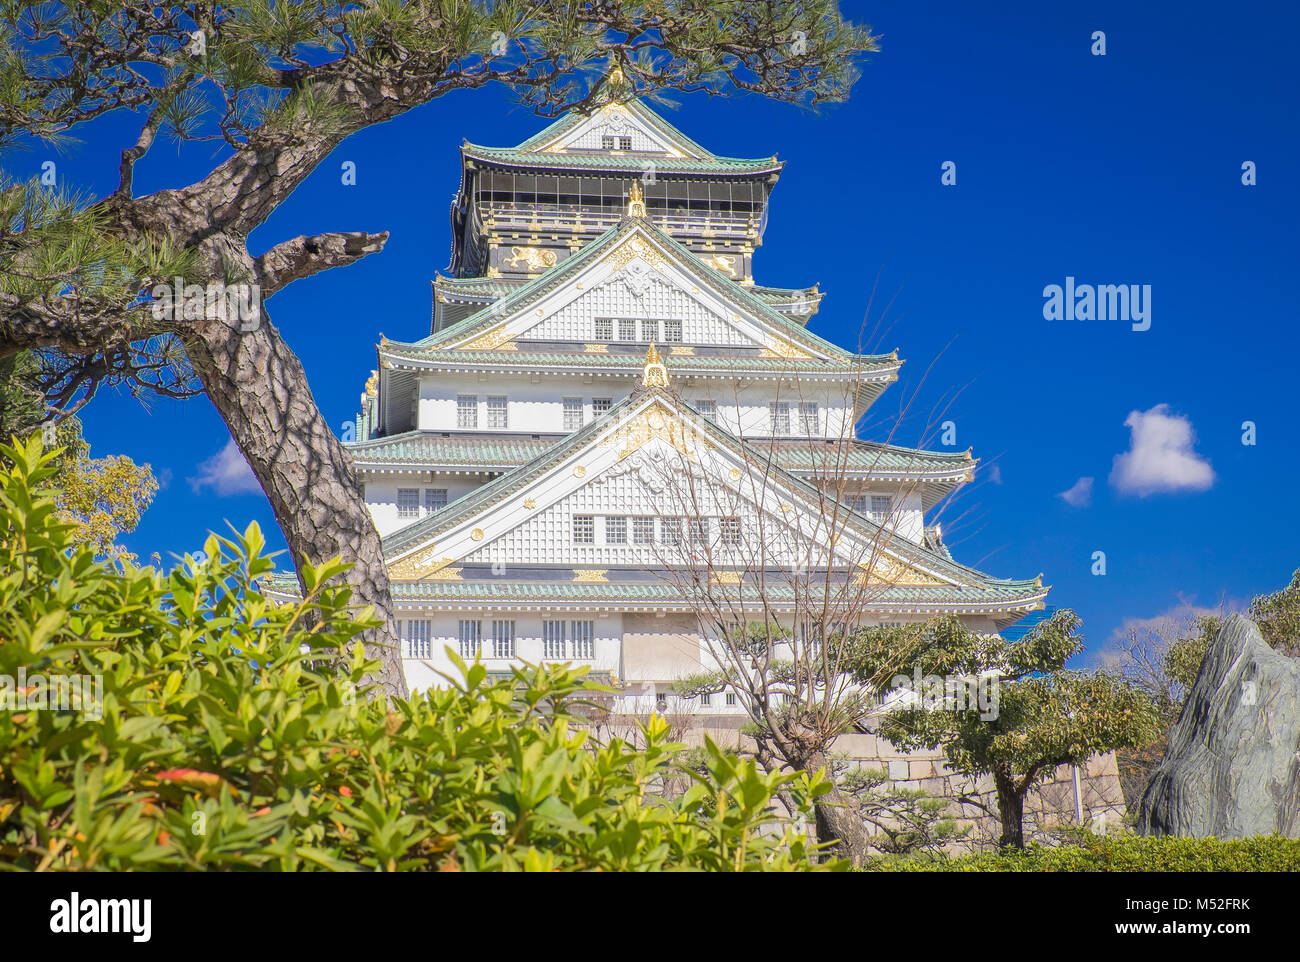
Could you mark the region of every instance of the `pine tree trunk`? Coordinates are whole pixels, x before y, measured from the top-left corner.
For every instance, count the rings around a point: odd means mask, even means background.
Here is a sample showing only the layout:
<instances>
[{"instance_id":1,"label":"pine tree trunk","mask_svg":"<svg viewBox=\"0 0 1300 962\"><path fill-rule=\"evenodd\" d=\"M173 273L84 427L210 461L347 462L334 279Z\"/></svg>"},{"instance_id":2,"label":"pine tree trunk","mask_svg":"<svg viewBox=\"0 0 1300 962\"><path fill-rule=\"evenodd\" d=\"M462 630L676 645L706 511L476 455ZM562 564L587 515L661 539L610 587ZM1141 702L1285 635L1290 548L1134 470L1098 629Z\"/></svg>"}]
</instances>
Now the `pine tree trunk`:
<instances>
[{"instance_id":1,"label":"pine tree trunk","mask_svg":"<svg viewBox=\"0 0 1300 962\"><path fill-rule=\"evenodd\" d=\"M993 774L997 792L999 812L1002 829L999 844L1002 847L1024 848L1023 826L1023 794L1017 792L1014 779L996 770Z\"/></svg>"},{"instance_id":2,"label":"pine tree trunk","mask_svg":"<svg viewBox=\"0 0 1300 962\"><path fill-rule=\"evenodd\" d=\"M857 811L856 800L836 787L814 802L815 825L818 842L833 844L832 852L837 856L848 860L854 868L861 868L870 852L869 836L865 823ZM828 767L824 753L818 752L795 764L791 764L791 768L813 774Z\"/></svg>"},{"instance_id":3,"label":"pine tree trunk","mask_svg":"<svg viewBox=\"0 0 1300 962\"><path fill-rule=\"evenodd\" d=\"M338 556L354 565L343 577L353 592L352 601L356 606L372 605L384 625L360 635L368 656L382 662L382 669L371 681L389 696L403 697L407 695L389 586L380 539L368 511L350 457L324 419L315 402L299 359L272 327L264 308L257 328L245 332L238 321L204 321L182 333L191 364L268 497L296 568L307 562L317 564Z\"/></svg>"},{"instance_id":4,"label":"pine tree trunk","mask_svg":"<svg viewBox=\"0 0 1300 962\"><path fill-rule=\"evenodd\" d=\"M868 834L863 820L856 812L852 798L838 789L834 789L814 802L818 841L834 843L833 852L840 857L849 860L853 867L861 868L869 854Z\"/></svg>"}]
</instances>

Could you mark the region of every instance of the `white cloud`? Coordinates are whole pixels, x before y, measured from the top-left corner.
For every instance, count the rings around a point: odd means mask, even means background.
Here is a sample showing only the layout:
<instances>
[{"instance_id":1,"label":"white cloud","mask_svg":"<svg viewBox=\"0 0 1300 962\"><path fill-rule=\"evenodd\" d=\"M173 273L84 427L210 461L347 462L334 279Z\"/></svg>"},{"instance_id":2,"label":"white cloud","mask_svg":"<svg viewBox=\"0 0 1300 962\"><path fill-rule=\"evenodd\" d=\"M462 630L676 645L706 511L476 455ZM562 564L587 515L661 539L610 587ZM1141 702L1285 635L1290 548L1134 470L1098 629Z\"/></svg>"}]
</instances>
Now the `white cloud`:
<instances>
[{"instance_id":1,"label":"white cloud","mask_svg":"<svg viewBox=\"0 0 1300 962\"><path fill-rule=\"evenodd\" d=\"M198 465L198 476L187 479L196 494L210 485L218 496L227 496L262 492L261 487L232 437L217 454Z\"/></svg>"},{"instance_id":2,"label":"white cloud","mask_svg":"<svg viewBox=\"0 0 1300 962\"><path fill-rule=\"evenodd\" d=\"M1088 507L1091 503L1094 477L1081 477L1071 488L1056 495L1075 508Z\"/></svg>"},{"instance_id":3,"label":"white cloud","mask_svg":"<svg viewBox=\"0 0 1300 962\"><path fill-rule=\"evenodd\" d=\"M1170 414L1169 404L1158 404L1146 412L1132 411L1124 423L1131 429L1130 450L1115 457L1109 483L1122 493L1144 497L1158 492L1202 491L1211 487L1216 477L1211 465L1193 451L1195 437L1191 423L1186 417Z\"/></svg>"},{"instance_id":4,"label":"white cloud","mask_svg":"<svg viewBox=\"0 0 1300 962\"><path fill-rule=\"evenodd\" d=\"M996 485L1003 485L1003 481L1002 474L999 466L995 464L988 467L988 477L990 482Z\"/></svg>"}]
</instances>

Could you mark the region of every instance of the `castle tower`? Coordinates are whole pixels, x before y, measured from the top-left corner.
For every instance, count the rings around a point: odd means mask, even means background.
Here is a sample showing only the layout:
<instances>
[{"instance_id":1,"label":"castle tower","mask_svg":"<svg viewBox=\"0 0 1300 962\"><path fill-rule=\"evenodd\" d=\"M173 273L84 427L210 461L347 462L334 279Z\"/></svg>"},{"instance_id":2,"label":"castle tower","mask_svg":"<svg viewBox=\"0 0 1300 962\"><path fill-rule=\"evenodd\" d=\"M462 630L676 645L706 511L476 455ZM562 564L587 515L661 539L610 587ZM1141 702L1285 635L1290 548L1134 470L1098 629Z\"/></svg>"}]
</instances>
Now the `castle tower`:
<instances>
[{"instance_id":1,"label":"castle tower","mask_svg":"<svg viewBox=\"0 0 1300 962\"><path fill-rule=\"evenodd\" d=\"M714 155L636 101L563 118L513 149L462 145L463 179L451 212L452 264L433 281L433 313L428 335L411 341L380 340L376 375L365 390L353 454L388 560L409 684L414 690L439 683L433 668L450 672L444 645L504 672L516 661L577 660L620 687L626 711L648 710L637 699L666 699L674 679L710 667L697 592L732 592L739 605L795 618L799 591L775 576L793 570L827 571L838 584L872 586L869 603L853 612L857 622L906 622L954 612L975 629L997 631L1043 605L1042 580L998 580L954 561L926 514L974 473L971 453L930 452L856 438L853 425L898 375L899 357L848 352L806 329L823 296L816 285L788 290L755 283L753 258L767 226L767 203L783 165L776 158L740 159ZM735 701L719 696L680 707L702 715L743 716Z\"/></svg>"}]
</instances>

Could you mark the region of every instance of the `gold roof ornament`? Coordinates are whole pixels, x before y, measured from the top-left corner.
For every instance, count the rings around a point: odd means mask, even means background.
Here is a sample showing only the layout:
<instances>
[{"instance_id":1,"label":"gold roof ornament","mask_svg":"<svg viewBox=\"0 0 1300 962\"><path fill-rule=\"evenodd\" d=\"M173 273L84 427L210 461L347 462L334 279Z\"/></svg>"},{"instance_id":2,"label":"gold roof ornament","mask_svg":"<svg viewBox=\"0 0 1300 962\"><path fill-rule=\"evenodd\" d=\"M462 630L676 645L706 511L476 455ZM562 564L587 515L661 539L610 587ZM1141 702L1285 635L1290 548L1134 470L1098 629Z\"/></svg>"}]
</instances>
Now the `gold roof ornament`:
<instances>
[{"instance_id":1,"label":"gold roof ornament","mask_svg":"<svg viewBox=\"0 0 1300 962\"><path fill-rule=\"evenodd\" d=\"M629 192L629 200L627 214L630 217L640 217L645 218L648 216L642 189L639 181L634 180L631 185Z\"/></svg>"},{"instance_id":2,"label":"gold roof ornament","mask_svg":"<svg viewBox=\"0 0 1300 962\"><path fill-rule=\"evenodd\" d=\"M370 396L377 396L378 371L372 370L371 374L365 385L365 393Z\"/></svg>"},{"instance_id":3,"label":"gold roof ornament","mask_svg":"<svg viewBox=\"0 0 1300 962\"><path fill-rule=\"evenodd\" d=\"M649 347L643 372L643 386L667 388L669 384L668 373L655 344L652 342Z\"/></svg>"}]
</instances>

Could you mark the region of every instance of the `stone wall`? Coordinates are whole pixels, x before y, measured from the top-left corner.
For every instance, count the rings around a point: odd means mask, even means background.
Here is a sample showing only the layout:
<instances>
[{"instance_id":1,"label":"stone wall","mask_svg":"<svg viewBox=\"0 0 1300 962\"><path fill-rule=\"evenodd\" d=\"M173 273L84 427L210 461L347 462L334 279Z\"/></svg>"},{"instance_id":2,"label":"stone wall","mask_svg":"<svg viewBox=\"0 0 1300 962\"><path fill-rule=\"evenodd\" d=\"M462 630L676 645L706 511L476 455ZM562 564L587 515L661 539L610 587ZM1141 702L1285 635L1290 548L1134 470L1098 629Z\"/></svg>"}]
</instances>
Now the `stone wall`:
<instances>
[{"instance_id":1,"label":"stone wall","mask_svg":"<svg viewBox=\"0 0 1300 962\"><path fill-rule=\"evenodd\" d=\"M996 795L991 775L975 780L950 772L942 752L903 752L875 734L851 734L838 737L832 753L847 766L888 770L890 784L951 800L949 811L961 826L971 828L958 850L980 849L995 846L1000 833ZM1079 768L1080 799L1084 824L1098 831L1122 823L1127 814L1113 752L1093 758ZM1026 842L1042 836L1054 827L1077 824L1072 766L1062 766L1026 796L1024 825ZM689 744L702 744L705 733L721 746L742 752L753 745L733 728L692 728L679 737Z\"/></svg>"}]
</instances>

